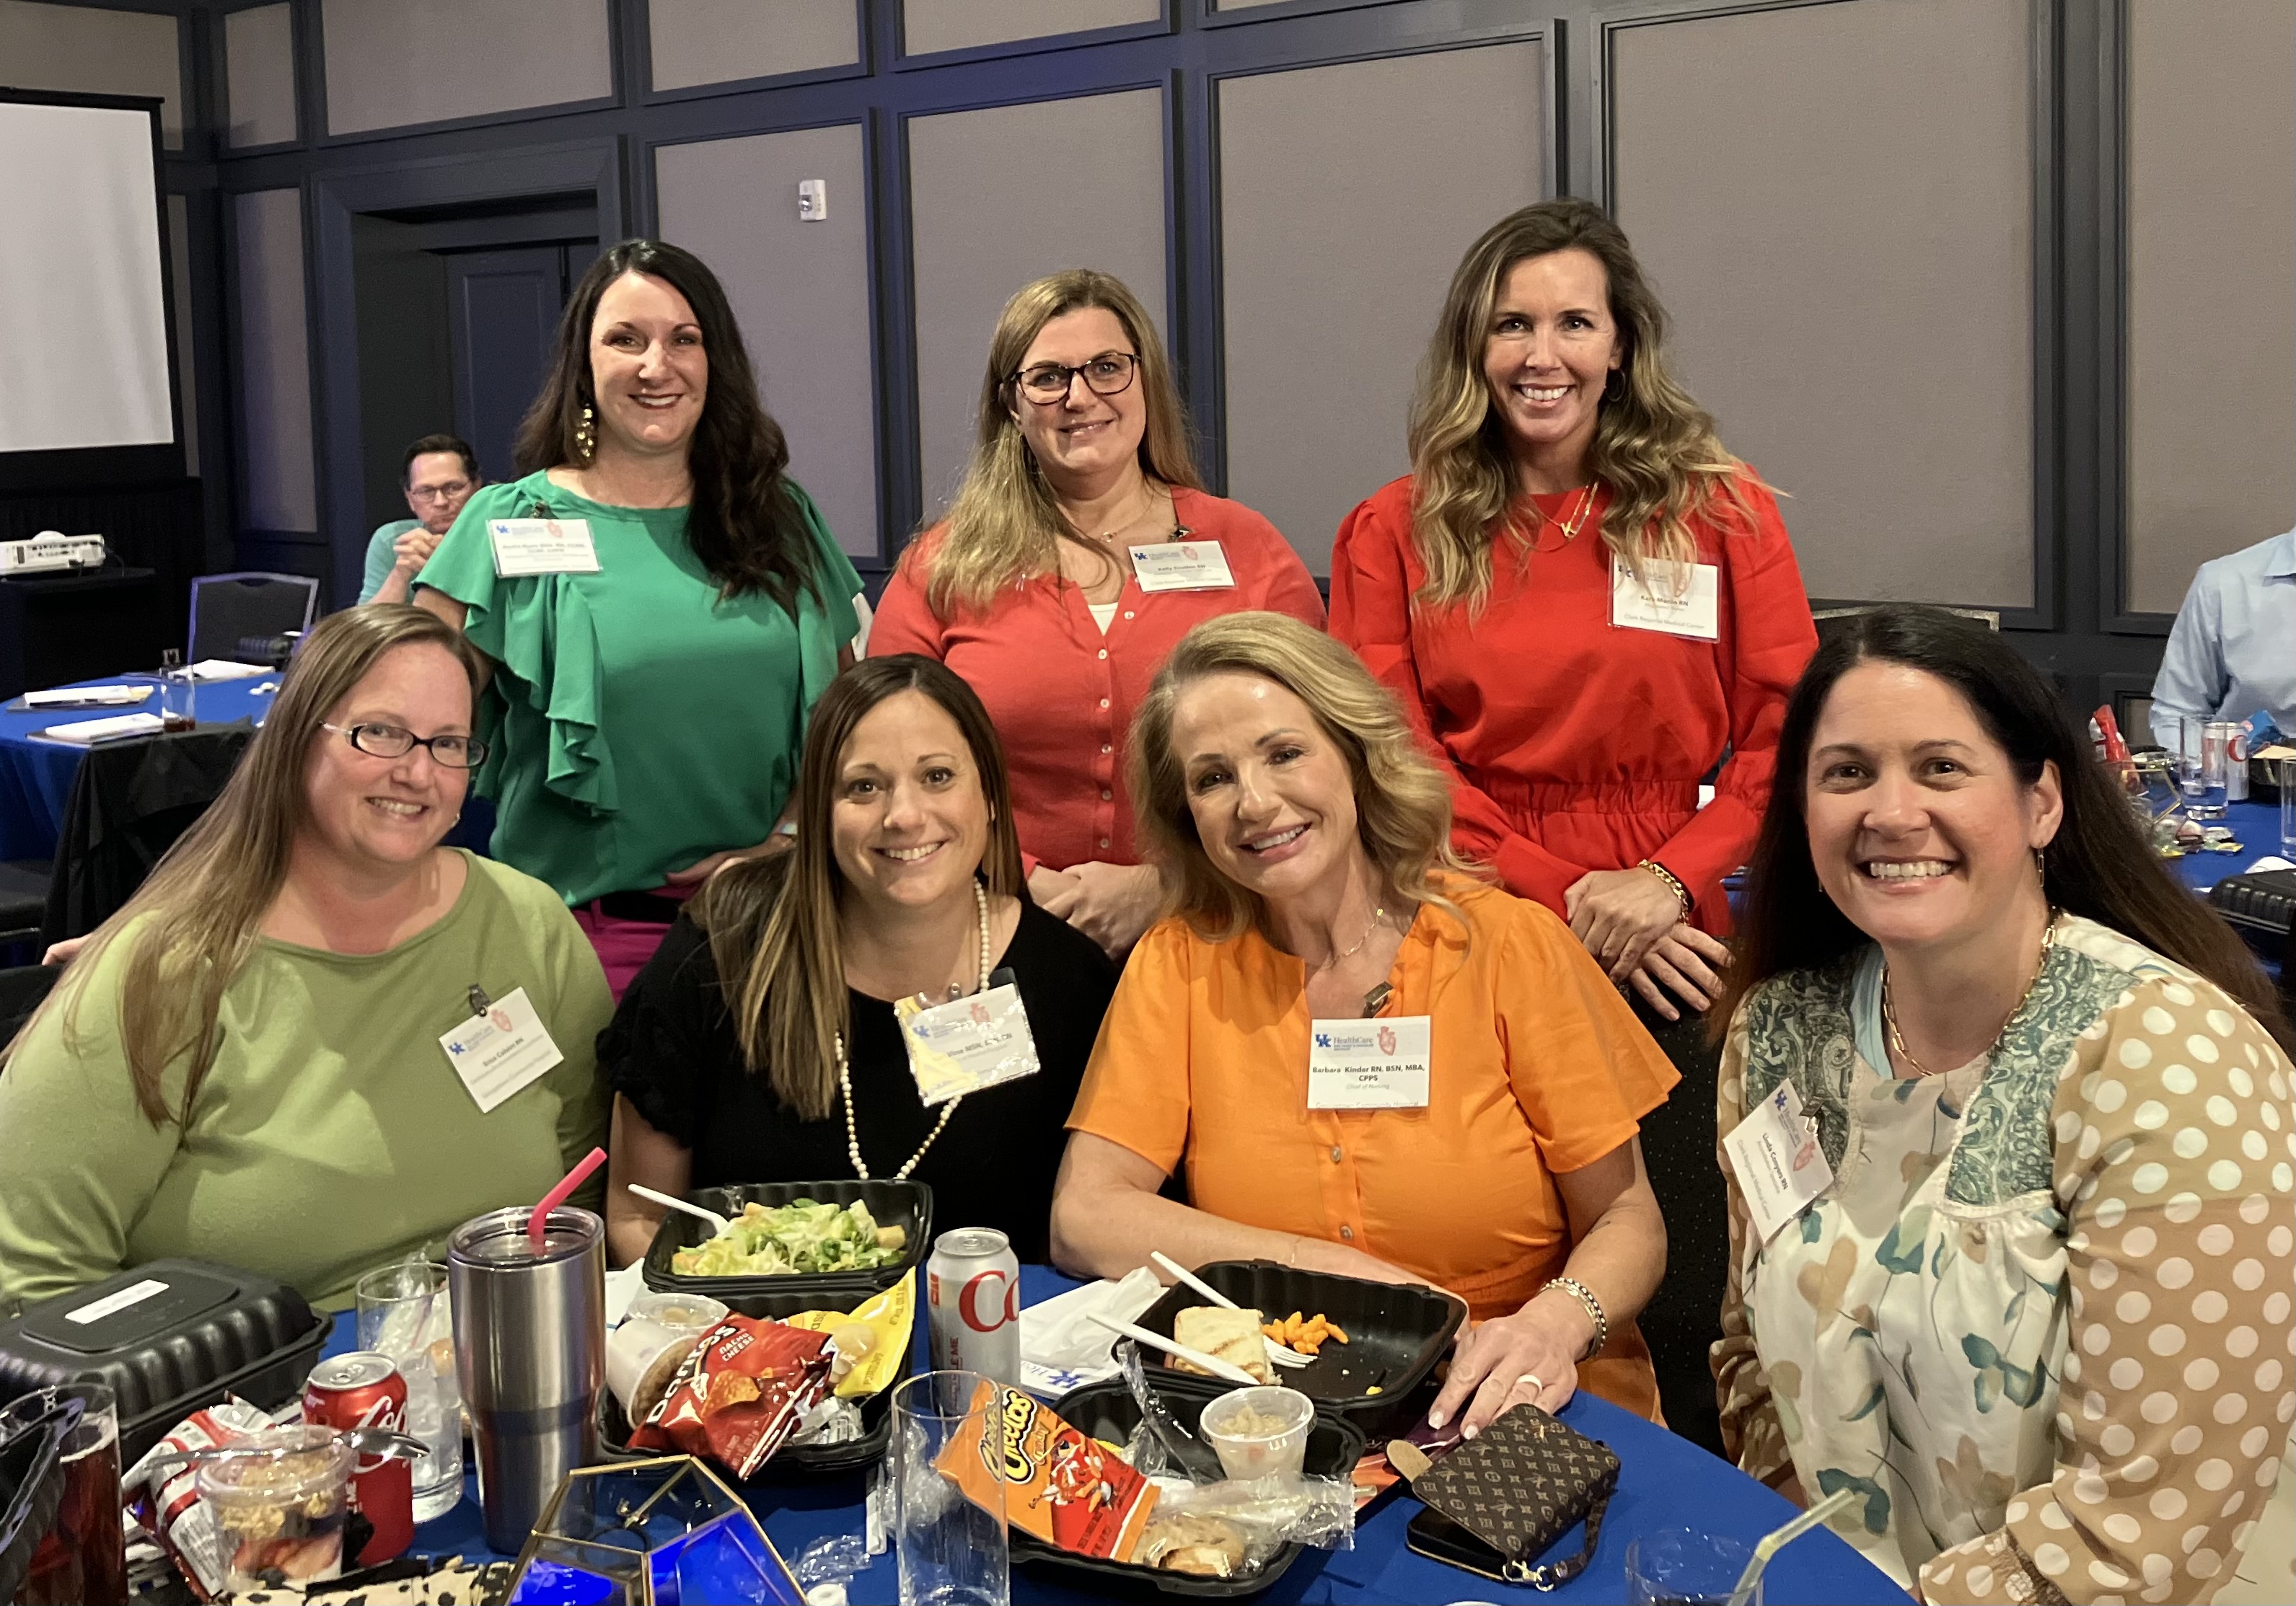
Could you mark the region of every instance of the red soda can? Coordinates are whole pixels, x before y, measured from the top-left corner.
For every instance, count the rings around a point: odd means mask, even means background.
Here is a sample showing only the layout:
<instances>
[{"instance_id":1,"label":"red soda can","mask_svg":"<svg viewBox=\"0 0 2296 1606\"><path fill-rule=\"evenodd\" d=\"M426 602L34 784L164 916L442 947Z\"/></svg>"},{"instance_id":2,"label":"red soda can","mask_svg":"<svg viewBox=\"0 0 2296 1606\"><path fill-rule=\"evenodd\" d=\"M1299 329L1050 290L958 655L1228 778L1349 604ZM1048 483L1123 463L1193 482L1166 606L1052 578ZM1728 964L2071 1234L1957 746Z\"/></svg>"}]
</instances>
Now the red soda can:
<instances>
[{"instance_id":1,"label":"red soda can","mask_svg":"<svg viewBox=\"0 0 2296 1606\"><path fill-rule=\"evenodd\" d=\"M405 1433L407 1396L406 1383L390 1357L373 1352L352 1352L321 1361L309 1374L300 1404L305 1422L346 1430L371 1427ZM398 1558L410 1547L414 1535L411 1463L405 1459L364 1455L356 1463L351 1479L350 1504L372 1524L373 1535L356 1557L357 1566L370 1566Z\"/></svg>"}]
</instances>

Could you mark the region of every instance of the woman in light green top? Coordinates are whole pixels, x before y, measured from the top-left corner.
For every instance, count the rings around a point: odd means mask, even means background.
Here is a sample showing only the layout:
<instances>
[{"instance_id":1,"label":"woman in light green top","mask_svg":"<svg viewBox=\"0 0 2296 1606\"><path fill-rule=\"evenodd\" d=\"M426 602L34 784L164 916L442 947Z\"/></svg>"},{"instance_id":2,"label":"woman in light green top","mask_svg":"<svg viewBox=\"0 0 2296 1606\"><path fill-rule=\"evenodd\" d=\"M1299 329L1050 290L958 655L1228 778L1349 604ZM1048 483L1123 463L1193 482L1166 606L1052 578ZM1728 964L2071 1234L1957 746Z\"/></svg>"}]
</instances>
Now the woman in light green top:
<instances>
[{"instance_id":1,"label":"woman in light green top","mask_svg":"<svg viewBox=\"0 0 2296 1606\"><path fill-rule=\"evenodd\" d=\"M714 274L690 253L654 241L627 241L604 253L575 289L561 326L555 365L521 431L517 455L526 477L476 495L418 578L416 602L462 626L491 664L483 727L496 750L479 783L498 807L494 854L550 884L579 914L618 994L659 943L682 897L731 856L763 850L790 796L809 708L851 654L859 580L805 494L787 479L783 435L762 407L738 327ZM553 560L521 564L517 548L549 520L579 535Z\"/></svg>"},{"instance_id":2,"label":"woman in light green top","mask_svg":"<svg viewBox=\"0 0 2296 1606\"><path fill-rule=\"evenodd\" d=\"M377 605L334 614L314 631L226 790L121 911L93 935L0 1063L0 1128L13 1138L0 1191L0 1299L39 1300L161 1256L189 1256L277 1277L324 1305L346 1306L361 1272L438 1244L465 1218L540 1196L605 1134L593 1045L611 1011L597 959L550 889L508 868L438 844L460 811L470 766L485 750L470 734L479 664L463 637L439 619L405 605ZM472 1028L474 990L517 1014L519 993L556 1049L476 1077L441 1045L442 1035Z\"/></svg>"}]
</instances>

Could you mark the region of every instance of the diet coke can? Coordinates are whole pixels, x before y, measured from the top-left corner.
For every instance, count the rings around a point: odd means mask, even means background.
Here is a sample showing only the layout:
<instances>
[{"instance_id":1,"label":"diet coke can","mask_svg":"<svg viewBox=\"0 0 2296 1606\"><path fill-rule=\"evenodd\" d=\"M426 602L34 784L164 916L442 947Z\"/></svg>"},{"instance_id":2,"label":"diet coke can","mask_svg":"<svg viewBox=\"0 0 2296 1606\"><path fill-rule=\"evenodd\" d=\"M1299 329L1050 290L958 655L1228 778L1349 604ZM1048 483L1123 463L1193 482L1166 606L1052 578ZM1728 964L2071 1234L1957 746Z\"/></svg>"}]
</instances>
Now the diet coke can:
<instances>
[{"instance_id":1,"label":"diet coke can","mask_svg":"<svg viewBox=\"0 0 2296 1606\"><path fill-rule=\"evenodd\" d=\"M971 1371L1017 1388L1021 1384L1019 1265L1005 1234L994 1229L967 1227L940 1235L927 1266L931 1359L934 1369Z\"/></svg>"},{"instance_id":2,"label":"diet coke can","mask_svg":"<svg viewBox=\"0 0 2296 1606\"><path fill-rule=\"evenodd\" d=\"M345 1430L369 1427L406 1432L407 1387L391 1358L374 1352L351 1352L320 1362L309 1374L300 1404L305 1422ZM411 1463L405 1459L362 1455L353 1467L350 1503L372 1526L372 1536L355 1559L362 1568L398 1558L410 1547L414 1535Z\"/></svg>"}]
</instances>

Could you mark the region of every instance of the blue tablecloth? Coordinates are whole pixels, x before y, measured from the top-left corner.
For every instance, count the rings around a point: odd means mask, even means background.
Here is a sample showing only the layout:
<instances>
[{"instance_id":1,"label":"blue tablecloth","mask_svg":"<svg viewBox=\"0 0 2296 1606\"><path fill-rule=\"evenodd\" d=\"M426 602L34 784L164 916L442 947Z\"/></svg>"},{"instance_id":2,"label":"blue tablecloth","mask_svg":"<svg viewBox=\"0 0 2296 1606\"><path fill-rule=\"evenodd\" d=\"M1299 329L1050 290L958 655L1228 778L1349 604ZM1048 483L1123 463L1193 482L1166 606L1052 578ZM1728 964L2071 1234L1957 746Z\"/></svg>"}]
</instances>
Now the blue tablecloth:
<instances>
[{"instance_id":1,"label":"blue tablecloth","mask_svg":"<svg viewBox=\"0 0 2296 1606\"><path fill-rule=\"evenodd\" d=\"M1406 1493L1388 1496L1360 1526L1353 1551L1308 1551L1260 1599L1270 1602L1623 1602L1625 1548L1636 1535L1682 1526L1751 1542L1789 1520L1796 1510L1782 1497L1683 1438L1584 1393L1562 1412L1562 1420L1612 1447L1623 1463L1620 1487L1608 1509L1595 1560L1582 1577L1549 1594L1511 1587L1419 1556L1406 1548L1405 1529L1420 1504ZM1772 1606L1824 1602L1903 1604L1907 1596L1831 1532L1818 1531L1796 1542L1775 1559L1766 1576L1766 1598ZM793 1566L808 1544L828 1536L863 1533L864 1479L858 1475L783 1488L752 1485L753 1507L775 1545ZM418 1528L415 1549L425 1555L489 1556L476 1502L473 1471L464 1502L452 1512ZM1096 1602L1116 1597L1067 1587L1069 1575L1033 1564L1013 1568L1011 1594L1015 1602ZM849 1594L857 1606L894 1602L898 1596L897 1569L890 1553L849 1581ZM1046 1267L1023 1267L1022 1301L1031 1305L1077 1284ZM337 1319L327 1353L349 1348L354 1324L345 1315ZM1582 1537L1577 1529L1562 1542L1562 1553L1575 1553ZM923 1364L922 1311L916 1359Z\"/></svg>"},{"instance_id":2,"label":"blue tablecloth","mask_svg":"<svg viewBox=\"0 0 2296 1606\"><path fill-rule=\"evenodd\" d=\"M75 774L86 750L83 746L41 738L35 733L46 726L141 711L160 712L157 690L144 703L114 709L25 710L18 699L0 708L0 861L53 858ZM243 720L258 724L268 711L274 690L279 676L266 676L199 684L193 712L201 725L226 725ZM137 684L151 677L122 675L79 684Z\"/></svg>"}]
</instances>

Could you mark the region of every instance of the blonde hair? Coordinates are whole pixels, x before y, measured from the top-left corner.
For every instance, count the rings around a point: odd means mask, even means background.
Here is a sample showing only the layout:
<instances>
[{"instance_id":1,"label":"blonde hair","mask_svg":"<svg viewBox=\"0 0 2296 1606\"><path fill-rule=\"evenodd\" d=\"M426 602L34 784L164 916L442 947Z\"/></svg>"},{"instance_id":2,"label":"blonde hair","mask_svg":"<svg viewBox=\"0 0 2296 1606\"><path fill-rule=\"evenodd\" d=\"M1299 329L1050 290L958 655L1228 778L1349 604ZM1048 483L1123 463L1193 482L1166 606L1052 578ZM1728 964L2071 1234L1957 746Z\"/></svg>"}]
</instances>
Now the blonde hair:
<instances>
[{"instance_id":1,"label":"blonde hair","mask_svg":"<svg viewBox=\"0 0 2296 1606\"><path fill-rule=\"evenodd\" d=\"M1250 927L1267 930L1265 902L1220 873L1204 849L1189 807L1183 760L1172 745L1171 725L1179 697L1192 684L1213 674L1239 671L1272 681L1300 697L1341 752L1349 766L1360 843L1389 888L1404 898L1434 904L1457 917L1458 911L1439 891L1440 876L1474 873L1450 848L1451 802L1448 783L1422 750L1393 695L1339 641L1286 615L1256 610L1221 616L1193 627L1170 654L1136 716L1130 736L1128 780L1146 857L1160 866L1167 907L1210 940L1223 940Z\"/></svg>"},{"instance_id":2,"label":"blonde hair","mask_svg":"<svg viewBox=\"0 0 2296 1606\"><path fill-rule=\"evenodd\" d=\"M1037 574L1058 570L1057 542L1069 540L1105 561L1107 555L1080 536L1061 513L1016 419L1013 377L1043 327L1055 317L1088 307L1107 310L1121 324L1137 357L1136 382L1145 401L1146 421L1137 458L1144 474L1167 487L1201 490L1185 414L1165 351L1144 307L1119 279L1091 269L1070 269L1038 279L1014 294L1004 307L993 335L979 400L975 446L940 539L930 557L927 602L944 619L959 608L985 609L999 590ZM902 561L928 562L914 542Z\"/></svg>"},{"instance_id":3,"label":"blonde hair","mask_svg":"<svg viewBox=\"0 0 2296 1606\"><path fill-rule=\"evenodd\" d=\"M464 672L476 707L480 660L460 630L434 615L405 604L380 604L339 611L319 623L297 654L268 714L217 799L175 844L127 903L90 936L52 994L0 1057L9 1061L50 1012L62 1011L66 1048L80 1053L79 1013L102 955L135 924L117 987L119 1037L139 1108L156 1128L170 1118L185 1127L218 1047L216 1027L222 997L254 951L262 921L285 881L293 844L311 824L307 778L310 755L317 741L336 739L320 726L390 651L433 645L451 654ZM162 1092L166 1069L187 1052L191 1057L179 1110L169 1110Z\"/></svg>"},{"instance_id":4,"label":"blonde hair","mask_svg":"<svg viewBox=\"0 0 2296 1606\"><path fill-rule=\"evenodd\" d=\"M832 848L832 822L842 750L865 716L893 696L914 690L948 713L967 742L991 817L980 873L990 896L1018 897L1026 885L1005 766L995 725L972 687L947 668L922 655L898 654L861 660L833 679L812 709L796 788L798 832L788 852L734 862L712 878L690 907L706 935L747 1069L764 1072L777 1099L803 1120L829 1116L837 1089L837 1039L850 1035L849 1000L838 912L845 881Z\"/></svg>"},{"instance_id":5,"label":"blonde hair","mask_svg":"<svg viewBox=\"0 0 2296 1606\"><path fill-rule=\"evenodd\" d=\"M1712 419L1672 377L1662 354L1666 315L1619 227L1589 201L1564 198L1525 207L1492 225L1470 249L1456 272L1416 381L1409 423L1414 544L1427 578L1417 597L1423 605L1480 604L1492 584L1492 549L1500 532L1525 541L1510 512L1520 495L1502 421L1493 406L1482 364L1499 291L1512 268L1525 259L1573 248L1595 255L1605 272L1609 306L1621 344L1621 395L1604 393L1588 460L1595 479L1611 492L1601 525L1602 540L1641 578L1645 561L1685 562L1696 557L1688 518L1711 507L1719 493L1751 529L1751 471L1719 442Z\"/></svg>"}]
</instances>

